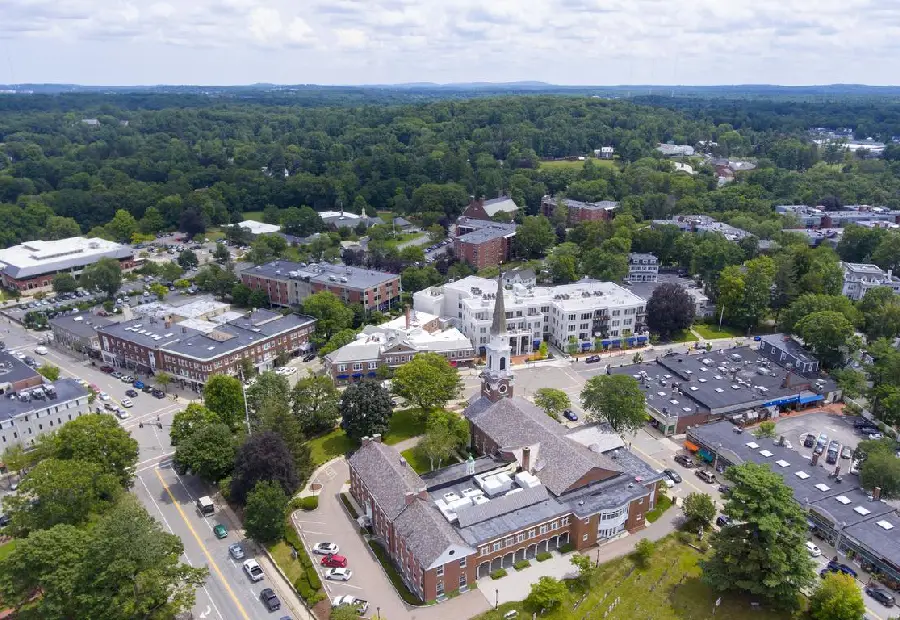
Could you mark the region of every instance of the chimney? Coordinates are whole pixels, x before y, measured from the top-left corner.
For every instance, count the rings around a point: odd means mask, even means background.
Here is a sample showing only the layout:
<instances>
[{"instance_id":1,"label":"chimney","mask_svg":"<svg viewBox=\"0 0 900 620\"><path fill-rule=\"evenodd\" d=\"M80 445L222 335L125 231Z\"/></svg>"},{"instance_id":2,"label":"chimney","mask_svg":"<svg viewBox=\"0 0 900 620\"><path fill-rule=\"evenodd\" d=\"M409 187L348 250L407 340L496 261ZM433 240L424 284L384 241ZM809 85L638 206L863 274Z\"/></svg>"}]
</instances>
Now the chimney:
<instances>
[{"instance_id":1,"label":"chimney","mask_svg":"<svg viewBox=\"0 0 900 620\"><path fill-rule=\"evenodd\" d=\"M405 309L405 326L408 331L410 327L410 308L408 304Z\"/></svg>"},{"instance_id":2,"label":"chimney","mask_svg":"<svg viewBox=\"0 0 900 620\"><path fill-rule=\"evenodd\" d=\"M780 437L779 435L778 444L780 446L784 446L785 444L785 439L783 435L781 435Z\"/></svg>"},{"instance_id":3,"label":"chimney","mask_svg":"<svg viewBox=\"0 0 900 620\"><path fill-rule=\"evenodd\" d=\"M382 439L382 435L379 433L371 436L371 440L376 442L381 443Z\"/></svg>"},{"instance_id":4,"label":"chimney","mask_svg":"<svg viewBox=\"0 0 900 620\"><path fill-rule=\"evenodd\" d=\"M429 499L428 494L428 492L426 487L421 487L423 488L418 489L417 496L419 498L426 501Z\"/></svg>"},{"instance_id":5,"label":"chimney","mask_svg":"<svg viewBox=\"0 0 900 620\"><path fill-rule=\"evenodd\" d=\"M521 464L523 471L530 472L531 459L530 452L530 447L527 446L522 449L522 460Z\"/></svg>"},{"instance_id":6,"label":"chimney","mask_svg":"<svg viewBox=\"0 0 900 620\"><path fill-rule=\"evenodd\" d=\"M873 501L879 501L881 497L881 488L876 486L873 490L872 497L873 497Z\"/></svg>"},{"instance_id":7,"label":"chimney","mask_svg":"<svg viewBox=\"0 0 900 620\"><path fill-rule=\"evenodd\" d=\"M811 463L812 466L816 466L819 458L819 454L814 452L812 456Z\"/></svg>"},{"instance_id":8,"label":"chimney","mask_svg":"<svg viewBox=\"0 0 900 620\"><path fill-rule=\"evenodd\" d=\"M361 441L361 444L364 446L368 444L371 440L369 436L364 436Z\"/></svg>"},{"instance_id":9,"label":"chimney","mask_svg":"<svg viewBox=\"0 0 900 620\"><path fill-rule=\"evenodd\" d=\"M406 492L404 496L405 498L405 505L410 505L415 500L417 496L416 493L412 492Z\"/></svg>"}]
</instances>

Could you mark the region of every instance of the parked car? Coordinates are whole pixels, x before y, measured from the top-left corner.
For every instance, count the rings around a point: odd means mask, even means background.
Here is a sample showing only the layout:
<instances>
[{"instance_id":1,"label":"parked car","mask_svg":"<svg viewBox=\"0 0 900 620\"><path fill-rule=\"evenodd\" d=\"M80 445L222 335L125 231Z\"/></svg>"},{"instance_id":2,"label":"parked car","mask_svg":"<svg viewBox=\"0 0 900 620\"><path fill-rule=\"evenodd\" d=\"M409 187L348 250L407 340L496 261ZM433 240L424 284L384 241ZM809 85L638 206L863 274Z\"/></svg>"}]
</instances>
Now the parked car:
<instances>
[{"instance_id":1,"label":"parked car","mask_svg":"<svg viewBox=\"0 0 900 620\"><path fill-rule=\"evenodd\" d=\"M30 356L26 356L23 361L28 365L34 368L38 366L37 362L34 358Z\"/></svg>"},{"instance_id":2,"label":"parked car","mask_svg":"<svg viewBox=\"0 0 900 620\"><path fill-rule=\"evenodd\" d=\"M126 390L126 395L129 397L134 398L138 396L139 394L140 393L133 389L128 389L130 390Z\"/></svg>"},{"instance_id":3,"label":"parked car","mask_svg":"<svg viewBox=\"0 0 900 620\"><path fill-rule=\"evenodd\" d=\"M134 381L134 377L127 375L124 376L119 379L124 383L131 383Z\"/></svg>"},{"instance_id":4,"label":"parked car","mask_svg":"<svg viewBox=\"0 0 900 620\"><path fill-rule=\"evenodd\" d=\"M731 492L731 488L728 485L722 484L718 486L718 492L725 496L726 496Z\"/></svg>"},{"instance_id":5,"label":"parked car","mask_svg":"<svg viewBox=\"0 0 900 620\"><path fill-rule=\"evenodd\" d=\"M154 391L153 387L149 385L144 385L138 389L145 393L150 393Z\"/></svg>"},{"instance_id":6,"label":"parked car","mask_svg":"<svg viewBox=\"0 0 900 620\"><path fill-rule=\"evenodd\" d=\"M116 408L116 415L119 419L124 420L129 418L130 416L127 411L124 410L120 408Z\"/></svg>"},{"instance_id":7,"label":"parked car","mask_svg":"<svg viewBox=\"0 0 900 620\"><path fill-rule=\"evenodd\" d=\"M869 440L878 440L883 438L883 434L875 429L866 429L863 434Z\"/></svg>"},{"instance_id":8,"label":"parked car","mask_svg":"<svg viewBox=\"0 0 900 620\"><path fill-rule=\"evenodd\" d=\"M826 457L826 463L832 464L836 463L839 457L840 449L840 443L836 440L832 440L828 445Z\"/></svg>"},{"instance_id":9,"label":"parked car","mask_svg":"<svg viewBox=\"0 0 900 620\"><path fill-rule=\"evenodd\" d=\"M716 525L721 528L730 525L731 521L730 517L723 515L719 515L716 520Z\"/></svg>"},{"instance_id":10,"label":"parked car","mask_svg":"<svg viewBox=\"0 0 900 620\"><path fill-rule=\"evenodd\" d=\"M823 433L818 436L816 444L814 451L815 454L822 454L826 448L828 441L827 434Z\"/></svg>"},{"instance_id":11,"label":"parked car","mask_svg":"<svg viewBox=\"0 0 900 620\"><path fill-rule=\"evenodd\" d=\"M822 553L818 546L810 541L806 541L805 545L808 552L812 557L819 557Z\"/></svg>"},{"instance_id":12,"label":"parked car","mask_svg":"<svg viewBox=\"0 0 900 620\"><path fill-rule=\"evenodd\" d=\"M347 558L343 556L335 554L328 554L323 557L320 562L321 565L330 568L345 568L348 563Z\"/></svg>"},{"instance_id":13,"label":"parked car","mask_svg":"<svg viewBox=\"0 0 900 620\"><path fill-rule=\"evenodd\" d=\"M862 459L853 459L849 468L849 473L852 474L857 475L862 464Z\"/></svg>"},{"instance_id":14,"label":"parked car","mask_svg":"<svg viewBox=\"0 0 900 620\"><path fill-rule=\"evenodd\" d=\"M242 546L238 542L229 546L229 553L232 558L236 560L242 560L245 556Z\"/></svg>"},{"instance_id":15,"label":"parked car","mask_svg":"<svg viewBox=\"0 0 900 620\"><path fill-rule=\"evenodd\" d=\"M305 355L302 359L303 362L309 362L315 359L317 355L315 353L312 353Z\"/></svg>"},{"instance_id":16,"label":"parked car","mask_svg":"<svg viewBox=\"0 0 900 620\"><path fill-rule=\"evenodd\" d=\"M810 433L805 436L803 443L803 446L807 448L812 448L816 442L816 438L814 434Z\"/></svg>"},{"instance_id":17,"label":"parked car","mask_svg":"<svg viewBox=\"0 0 900 620\"><path fill-rule=\"evenodd\" d=\"M716 476L711 472L707 470L702 469L698 469L695 473L702 481L709 483L714 483L716 480Z\"/></svg>"},{"instance_id":18,"label":"parked car","mask_svg":"<svg viewBox=\"0 0 900 620\"><path fill-rule=\"evenodd\" d=\"M564 416L567 420L575 422L579 420L578 416L575 412L570 409L566 409L563 413L563 418Z\"/></svg>"},{"instance_id":19,"label":"parked car","mask_svg":"<svg viewBox=\"0 0 900 620\"><path fill-rule=\"evenodd\" d=\"M893 607L895 604L895 599L888 589L875 585L867 585L865 588L865 592L871 597L886 607Z\"/></svg>"},{"instance_id":20,"label":"parked car","mask_svg":"<svg viewBox=\"0 0 900 620\"><path fill-rule=\"evenodd\" d=\"M122 406L126 408L130 408L133 407L133 403L130 399L126 398L123 398L121 402Z\"/></svg>"},{"instance_id":21,"label":"parked car","mask_svg":"<svg viewBox=\"0 0 900 620\"><path fill-rule=\"evenodd\" d=\"M110 397L108 393L104 392L100 392L97 397L102 401L106 401L110 399Z\"/></svg>"},{"instance_id":22,"label":"parked car","mask_svg":"<svg viewBox=\"0 0 900 620\"><path fill-rule=\"evenodd\" d=\"M315 544L312 550L314 554L323 555L328 555L337 554L339 551L339 547L336 543L330 542L322 542Z\"/></svg>"},{"instance_id":23,"label":"parked car","mask_svg":"<svg viewBox=\"0 0 900 620\"><path fill-rule=\"evenodd\" d=\"M223 524L216 524L213 529L214 534L217 539L222 539L226 538L228 534L227 529Z\"/></svg>"},{"instance_id":24,"label":"parked car","mask_svg":"<svg viewBox=\"0 0 900 620\"><path fill-rule=\"evenodd\" d=\"M34 349L35 353L41 355L45 355L48 353L48 349L44 346L39 346Z\"/></svg>"},{"instance_id":25,"label":"parked car","mask_svg":"<svg viewBox=\"0 0 900 620\"><path fill-rule=\"evenodd\" d=\"M857 572L851 566L831 560L826 567L820 574L823 578L828 572L841 572L849 575L855 578L858 576Z\"/></svg>"},{"instance_id":26,"label":"parked car","mask_svg":"<svg viewBox=\"0 0 900 620\"><path fill-rule=\"evenodd\" d=\"M593 363L599 362L602 358L598 355L590 355L584 359L584 362L588 364Z\"/></svg>"},{"instance_id":27,"label":"parked car","mask_svg":"<svg viewBox=\"0 0 900 620\"><path fill-rule=\"evenodd\" d=\"M165 394L162 390L154 389L152 393L155 398L161 399L165 398Z\"/></svg>"},{"instance_id":28,"label":"parked car","mask_svg":"<svg viewBox=\"0 0 900 620\"><path fill-rule=\"evenodd\" d=\"M260 593L260 599L266 607L269 612L275 611L280 609L281 605L280 599L275 594L271 588L264 588Z\"/></svg>"},{"instance_id":29,"label":"parked car","mask_svg":"<svg viewBox=\"0 0 900 620\"><path fill-rule=\"evenodd\" d=\"M682 479L680 475L675 471L671 469L664 469L663 474L669 478L673 483L681 483Z\"/></svg>"},{"instance_id":30,"label":"parked car","mask_svg":"<svg viewBox=\"0 0 900 620\"><path fill-rule=\"evenodd\" d=\"M686 468L693 468L695 465L693 460L690 456L683 454L677 454L674 458L675 462L681 465Z\"/></svg>"},{"instance_id":31,"label":"parked car","mask_svg":"<svg viewBox=\"0 0 900 620\"><path fill-rule=\"evenodd\" d=\"M848 446L844 446L840 454L841 459L851 459L853 454L853 450Z\"/></svg>"},{"instance_id":32,"label":"parked car","mask_svg":"<svg viewBox=\"0 0 900 620\"><path fill-rule=\"evenodd\" d=\"M133 387L137 389L143 389L145 386L144 382L143 382L139 380L135 380L133 383Z\"/></svg>"},{"instance_id":33,"label":"parked car","mask_svg":"<svg viewBox=\"0 0 900 620\"><path fill-rule=\"evenodd\" d=\"M325 573L325 578L330 580L343 581L348 581L352 576L352 570L345 568L329 568Z\"/></svg>"},{"instance_id":34,"label":"parked car","mask_svg":"<svg viewBox=\"0 0 900 620\"><path fill-rule=\"evenodd\" d=\"M244 561L242 565L244 571L253 583L260 581L264 578L264 572L256 560L251 558ZM243 553L242 549L240 553Z\"/></svg>"},{"instance_id":35,"label":"parked car","mask_svg":"<svg viewBox=\"0 0 900 620\"><path fill-rule=\"evenodd\" d=\"M111 376L116 379L120 379L123 375L123 374L117 371L111 371Z\"/></svg>"}]
</instances>

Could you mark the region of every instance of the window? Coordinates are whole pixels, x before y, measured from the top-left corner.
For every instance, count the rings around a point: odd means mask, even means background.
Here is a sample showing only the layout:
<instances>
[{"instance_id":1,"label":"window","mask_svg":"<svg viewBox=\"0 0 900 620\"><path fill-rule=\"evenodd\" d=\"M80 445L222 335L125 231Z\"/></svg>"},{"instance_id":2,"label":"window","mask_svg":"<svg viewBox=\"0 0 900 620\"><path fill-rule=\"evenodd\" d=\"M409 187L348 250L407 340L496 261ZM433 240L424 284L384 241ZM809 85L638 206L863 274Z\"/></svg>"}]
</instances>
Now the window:
<instances>
[{"instance_id":1,"label":"window","mask_svg":"<svg viewBox=\"0 0 900 620\"><path fill-rule=\"evenodd\" d=\"M498 541L493 543L493 551L496 552L500 550L502 545L501 541Z\"/></svg>"},{"instance_id":2,"label":"window","mask_svg":"<svg viewBox=\"0 0 900 620\"><path fill-rule=\"evenodd\" d=\"M467 568L466 567L467 558L463 558L459 560L459 565L461 569Z\"/></svg>"},{"instance_id":3,"label":"window","mask_svg":"<svg viewBox=\"0 0 900 620\"><path fill-rule=\"evenodd\" d=\"M439 578L440 577L444 575L444 566L442 565L436 569L436 574Z\"/></svg>"},{"instance_id":4,"label":"window","mask_svg":"<svg viewBox=\"0 0 900 620\"><path fill-rule=\"evenodd\" d=\"M561 524L564 526L569 524L570 520L569 516L566 516L561 519Z\"/></svg>"},{"instance_id":5,"label":"window","mask_svg":"<svg viewBox=\"0 0 900 620\"><path fill-rule=\"evenodd\" d=\"M436 592L438 596L442 596L444 592L444 588L443 581L438 579L436 587Z\"/></svg>"},{"instance_id":6,"label":"window","mask_svg":"<svg viewBox=\"0 0 900 620\"><path fill-rule=\"evenodd\" d=\"M346 364L342 364L338 365L338 370L339 372L343 372L347 370L347 368Z\"/></svg>"},{"instance_id":7,"label":"window","mask_svg":"<svg viewBox=\"0 0 900 620\"><path fill-rule=\"evenodd\" d=\"M361 363L358 362L353 364L353 370L361 370L362 368L362 363Z\"/></svg>"},{"instance_id":8,"label":"window","mask_svg":"<svg viewBox=\"0 0 900 620\"><path fill-rule=\"evenodd\" d=\"M547 526L546 524L542 524L539 529L540 534L542 535L547 533Z\"/></svg>"},{"instance_id":9,"label":"window","mask_svg":"<svg viewBox=\"0 0 900 620\"><path fill-rule=\"evenodd\" d=\"M517 534L516 538L516 542L519 543L523 542L525 539L525 533L521 532Z\"/></svg>"},{"instance_id":10,"label":"window","mask_svg":"<svg viewBox=\"0 0 900 620\"><path fill-rule=\"evenodd\" d=\"M511 537L507 537L505 541L505 545L506 547L510 547L514 545L514 537L510 536Z\"/></svg>"},{"instance_id":11,"label":"window","mask_svg":"<svg viewBox=\"0 0 900 620\"><path fill-rule=\"evenodd\" d=\"M528 538L534 538L536 534L536 530L533 528L531 528L528 532Z\"/></svg>"},{"instance_id":12,"label":"window","mask_svg":"<svg viewBox=\"0 0 900 620\"><path fill-rule=\"evenodd\" d=\"M588 540L588 535L586 532L582 537L582 541L585 542Z\"/></svg>"},{"instance_id":13,"label":"window","mask_svg":"<svg viewBox=\"0 0 900 620\"><path fill-rule=\"evenodd\" d=\"M559 525L558 521L553 521L551 524L551 529L554 530L558 529Z\"/></svg>"},{"instance_id":14,"label":"window","mask_svg":"<svg viewBox=\"0 0 900 620\"><path fill-rule=\"evenodd\" d=\"M462 573L459 578L459 584L461 588L466 586L467 582L467 578L465 573Z\"/></svg>"}]
</instances>

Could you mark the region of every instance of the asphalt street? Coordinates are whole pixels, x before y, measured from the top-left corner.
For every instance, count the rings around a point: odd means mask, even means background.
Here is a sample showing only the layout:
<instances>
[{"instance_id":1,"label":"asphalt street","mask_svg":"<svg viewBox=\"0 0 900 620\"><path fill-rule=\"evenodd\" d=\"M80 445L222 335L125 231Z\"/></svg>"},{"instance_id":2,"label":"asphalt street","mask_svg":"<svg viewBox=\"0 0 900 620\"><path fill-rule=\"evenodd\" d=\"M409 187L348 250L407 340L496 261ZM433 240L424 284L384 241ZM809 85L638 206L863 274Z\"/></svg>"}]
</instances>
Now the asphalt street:
<instances>
[{"instance_id":1,"label":"asphalt street","mask_svg":"<svg viewBox=\"0 0 900 620\"><path fill-rule=\"evenodd\" d=\"M194 618L228 620L235 619L258 620L276 617L309 618L288 586L274 570L261 550L251 541L244 539L239 520L222 502L217 501L215 514L203 518L196 506L197 497L214 494L214 490L192 476L179 476L172 468L171 460L174 450L169 441L169 429L173 415L188 404L184 397L159 399L139 391L139 396L132 399L135 406L127 410L131 417L119 423L139 442L139 455L133 491L149 512L166 530L179 536L184 545L184 560L191 565L208 567L210 574L203 588L197 592L196 603L193 609ZM62 375L83 379L110 394L112 402L120 403L130 385L115 379L85 361L50 346L45 360L60 367ZM33 351L41 334L29 333L16 324L7 323L2 338L12 351ZM240 564L229 557L228 546L234 543L241 543L247 558L256 558L264 569L265 579L253 585L244 573ZM282 611L269 614L259 599L259 592L266 587L274 588L282 602ZM219 541L213 533L213 528L218 523L225 525L229 534Z\"/></svg>"}]
</instances>

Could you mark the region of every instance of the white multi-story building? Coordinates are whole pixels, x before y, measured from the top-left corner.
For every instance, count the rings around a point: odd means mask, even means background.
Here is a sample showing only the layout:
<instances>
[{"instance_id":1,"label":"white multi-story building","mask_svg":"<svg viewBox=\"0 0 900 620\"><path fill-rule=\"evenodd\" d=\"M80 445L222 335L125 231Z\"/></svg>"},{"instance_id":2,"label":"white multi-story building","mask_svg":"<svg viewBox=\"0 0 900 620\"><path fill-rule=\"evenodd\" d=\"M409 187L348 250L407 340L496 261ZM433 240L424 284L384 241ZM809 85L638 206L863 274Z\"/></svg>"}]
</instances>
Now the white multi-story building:
<instances>
[{"instance_id":1,"label":"white multi-story building","mask_svg":"<svg viewBox=\"0 0 900 620\"><path fill-rule=\"evenodd\" d=\"M629 282L657 282L659 269L658 260L654 255L647 253L629 253L628 257L629 271L627 278Z\"/></svg>"},{"instance_id":2,"label":"white multi-story building","mask_svg":"<svg viewBox=\"0 0 900 620\"><path fill-rule=\"evenodd\" d=\"M576 283L550 287L525 286L516 283L503 291L507 320L506 330L513 355L524 355L532 352L545 340L563 350L568 350L573 343L581 350L594 348L598 340L605 346L620 346L625 338L631 344L646 341L645 301L624 288L612 283L585 279ZM497 281L471 276L458 281L414 293L414 309L449 319L470 339L476 350L482 352L489 341L492 312L498 291Z\"/></svg>"},{"instance_id":3,"label":"white multi-story building","mask_svg":"<svg viewBox=\"0 0 900 620\"><path fill-rule=\"evenodd\" d=\"M895 293L900 293L900 280L892 274L891 270L883 270L876 265L842 262L843 278L842 294L855 301L860 300L868 290L878 287L890 287Z\"/></svg>"},{"instance_id":4,"label":"white multi-story building","mask_svg":"<svg viewBox=\"0 0 900 620\"><path fill-rule=\"evenodd\" d=\"M66 378L52 383L42 384L8 393L0 401L0 450L13 445L20 445L26 448L33 446L39 436L57 430L66 423L89 412L89 392L74 379Z\"/></svg>"}]
</instances>

